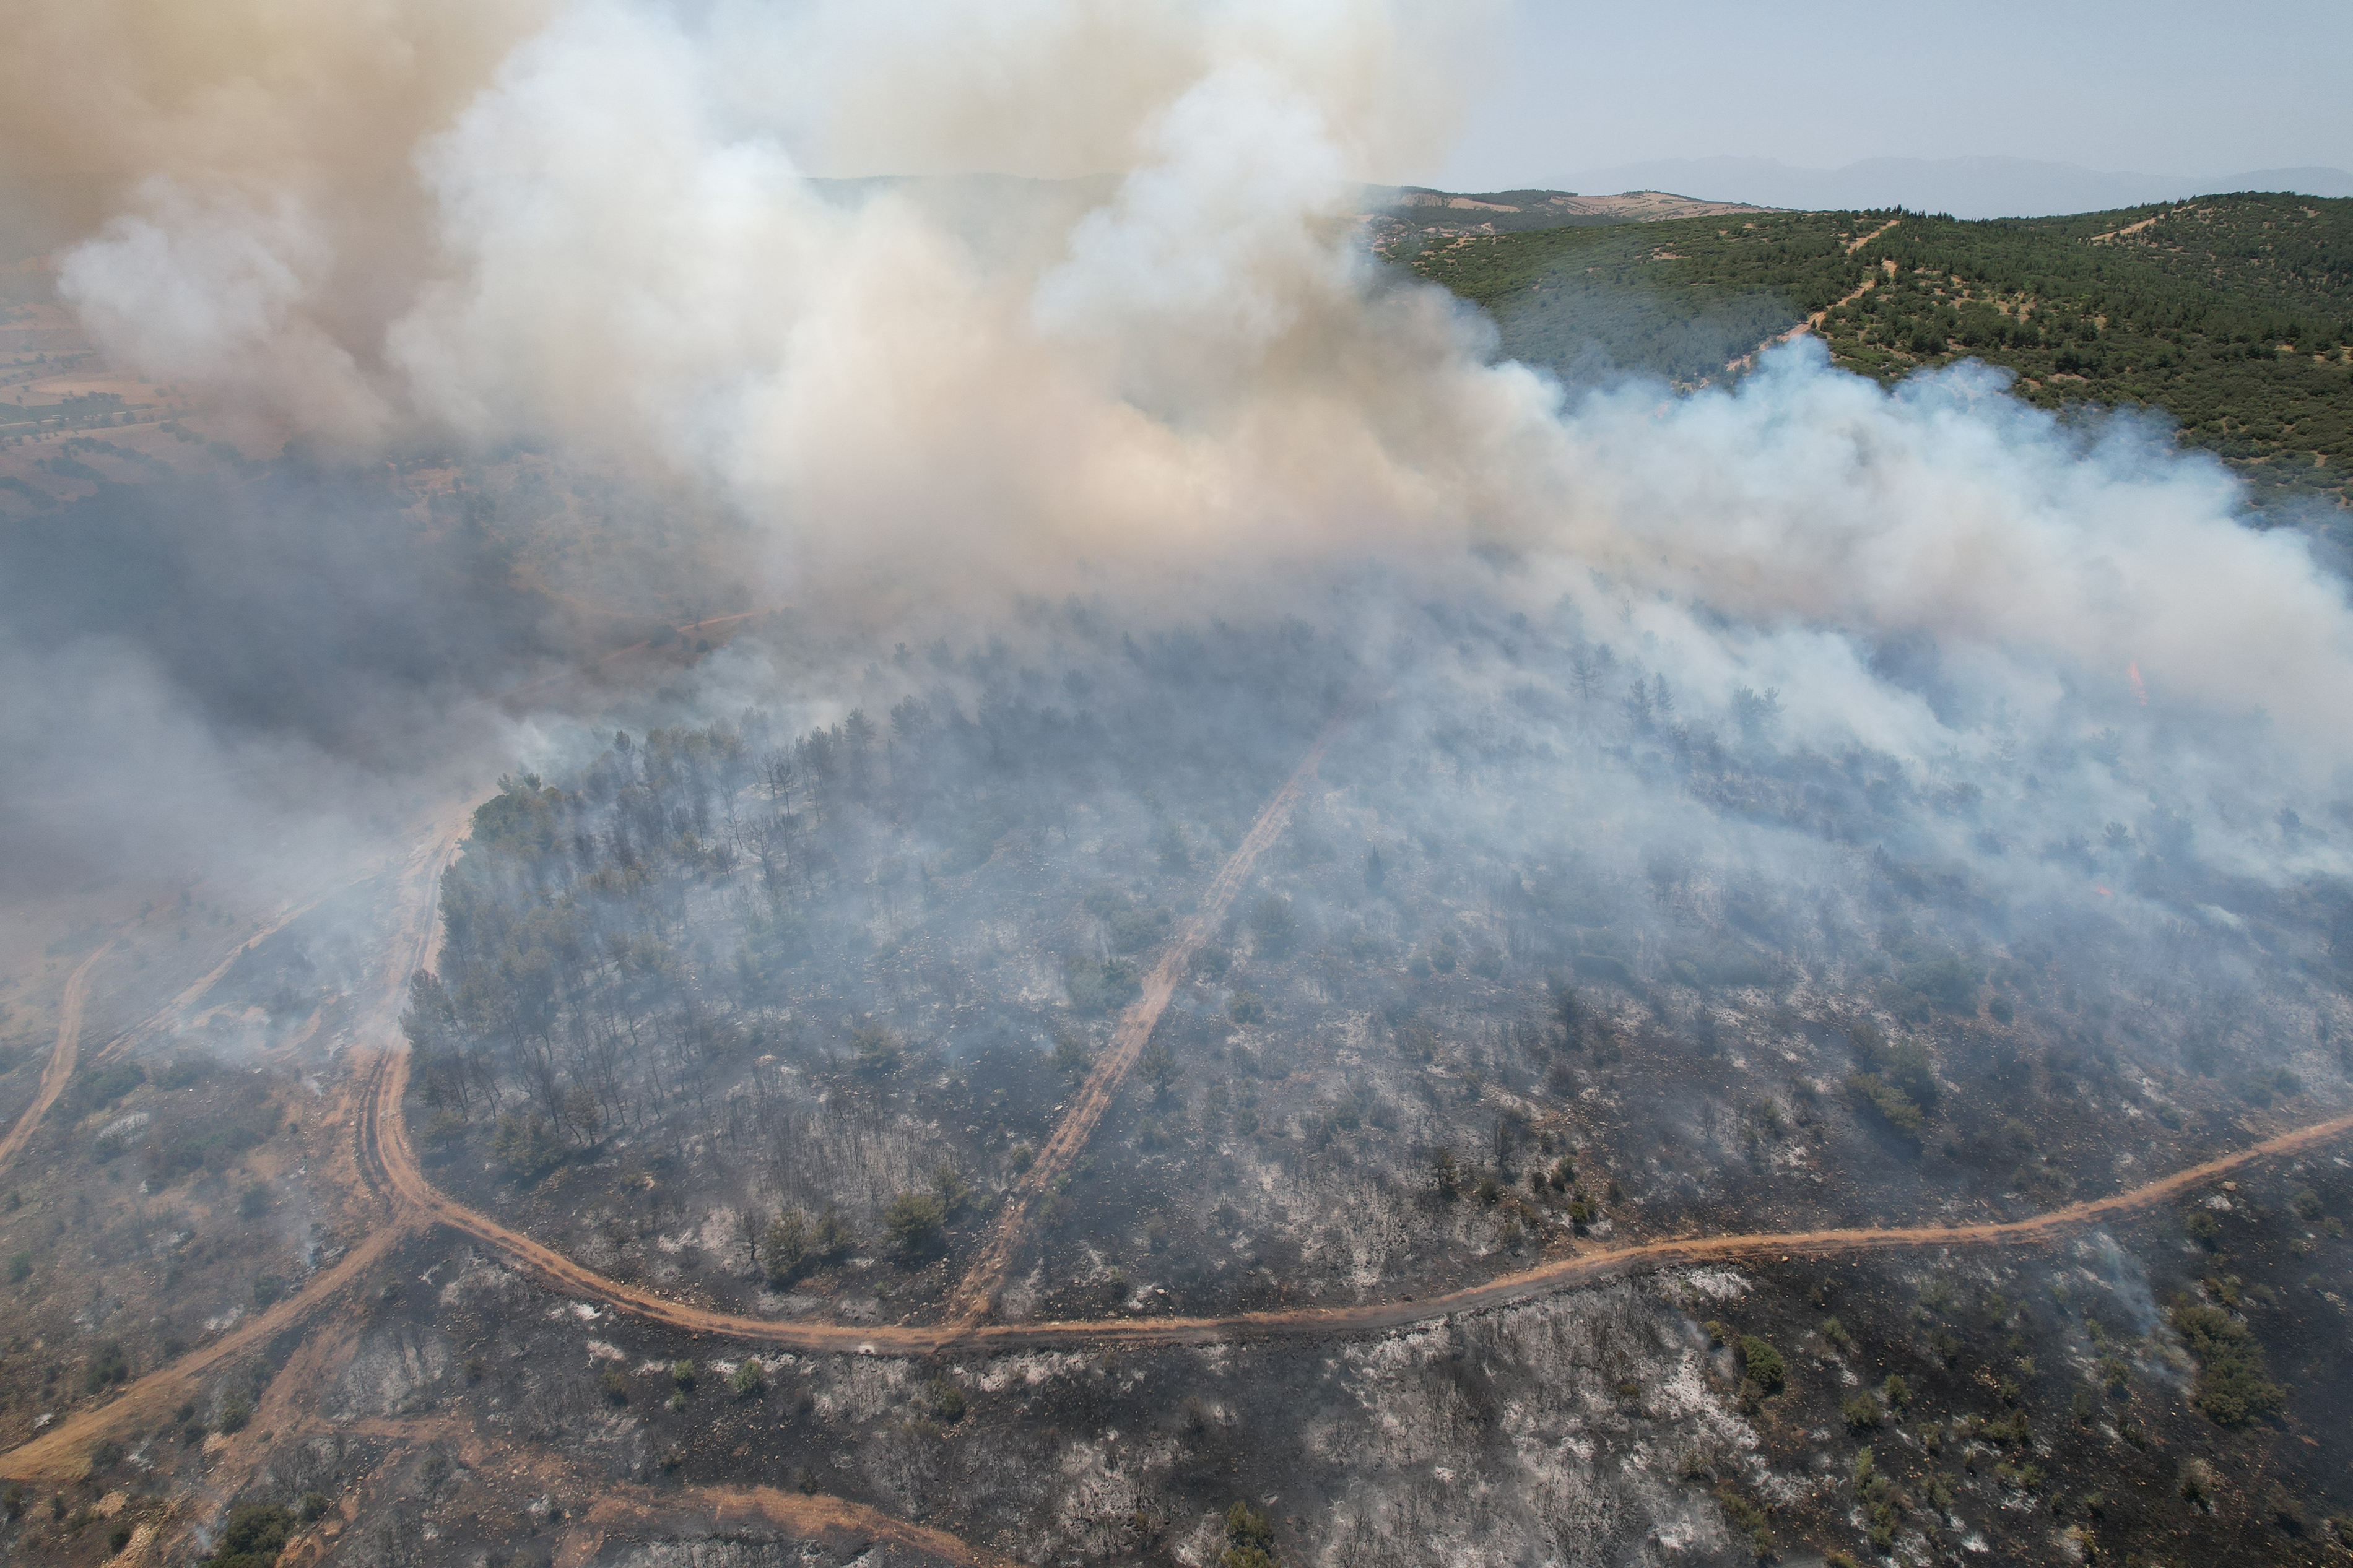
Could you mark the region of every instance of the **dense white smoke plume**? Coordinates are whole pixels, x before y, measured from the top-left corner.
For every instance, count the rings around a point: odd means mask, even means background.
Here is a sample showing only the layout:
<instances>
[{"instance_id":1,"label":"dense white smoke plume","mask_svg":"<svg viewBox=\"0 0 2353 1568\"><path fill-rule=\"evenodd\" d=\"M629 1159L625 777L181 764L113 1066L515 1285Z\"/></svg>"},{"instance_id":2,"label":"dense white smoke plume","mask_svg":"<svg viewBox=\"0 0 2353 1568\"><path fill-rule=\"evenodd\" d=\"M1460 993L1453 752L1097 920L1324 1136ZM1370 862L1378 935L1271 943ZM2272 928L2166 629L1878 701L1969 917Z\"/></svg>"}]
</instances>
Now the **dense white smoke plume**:
<instances>
[{"instance_id":1,"label":"dense white smoke plume","mask_svg":"<svg viewBox=\"0 0 2353 1568\"><path fill-rule=\"evenodd\" d=\"M1490 363L1483 326L1440 293L1381 273L1351 238L1357 184L1434 163L1470 34L1463 7L1359 0L1120 5L1066 0L960 4L380 4L327 11L248 0L200 29L166 6L110 0L18 27L9 132L53 176L47 206L84 226L61 256L62 289L117 356L162 375L210 381L257 419L357 454L414 434L550 442L701 489L761 531L785 597L906 603L1180 576L1279 600L1286 573L1376 556L1440 573L1485 573L1532 610L1567 601L1714 712L1739 689L1777 689L1790 742L1882 750L1926 776L2007 770L2067 794L2072 813L2134 823L2155 810L2194 821L2212 852L2271 877L2342 865L2324 833L2281 834L2276 813L2325 822L2348 759L2353 615L2298 537L2247 530L2223 475L2130 428L2072 435L1965 370L1886 395L1797 347L1731 395L1623 387L1576 402L1524 367ZM817 179L982 173L1059 181ZM105 134L66 155L93 111Z\"/></svg>"}]
</instances>

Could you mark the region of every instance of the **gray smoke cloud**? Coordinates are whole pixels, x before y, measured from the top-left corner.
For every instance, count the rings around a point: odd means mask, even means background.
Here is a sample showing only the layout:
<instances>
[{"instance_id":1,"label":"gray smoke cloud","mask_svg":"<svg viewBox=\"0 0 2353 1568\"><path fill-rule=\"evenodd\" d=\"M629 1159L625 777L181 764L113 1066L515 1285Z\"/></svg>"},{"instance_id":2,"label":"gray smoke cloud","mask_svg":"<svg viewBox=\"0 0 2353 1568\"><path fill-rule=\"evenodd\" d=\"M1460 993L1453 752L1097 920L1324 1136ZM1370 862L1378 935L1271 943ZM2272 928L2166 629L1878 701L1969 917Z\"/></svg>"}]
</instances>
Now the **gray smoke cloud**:
<instances>
[{"instance_id":1,"label":"gray smoke cloud","mask_svg":"<svg viewBox=\"0 0 2353 1568\"><path fill-rule=\"evenodd\" d=\"M1013 593L1103 593L1155 612L1282 613L1317 576L1375 559L1434 595L1470 594L1577 625L1729 725L1766 691L1780 744L1883 756L1923 789L1977 793L1937 835L1942 852L2002 880L2051 876L1985 847L2074 837L2162 817L2234 872L2276 882L2346 869L2330 815L2344 795L2353 629L2341 585L2296 534L2250 530L2231 481L2131 421L2065 427L2006 398L1996 377L1964 368L1883 394L1803 344L1772 353L1740 389L1679 398L1641 384L1577 395L1493 354L1491 331L1454 300L1371 263L1350 232L1359 180L1404 176L1443 145L1477 10L1344 0L1280 5L589 4L484 7L395 5L332 19L248 5L226 41L160 26L151 6L100 4L28 29L13 66L26 126L84 91L109 104L111 130L74 163L53 133L20 142L79 236L60 251L60 289L114 356L150 374L205 382L254 424L358 459L412 440L533 444L687 496L738 526L773 597L876 626L987 613Z\"/></svg>"}]
</instances>

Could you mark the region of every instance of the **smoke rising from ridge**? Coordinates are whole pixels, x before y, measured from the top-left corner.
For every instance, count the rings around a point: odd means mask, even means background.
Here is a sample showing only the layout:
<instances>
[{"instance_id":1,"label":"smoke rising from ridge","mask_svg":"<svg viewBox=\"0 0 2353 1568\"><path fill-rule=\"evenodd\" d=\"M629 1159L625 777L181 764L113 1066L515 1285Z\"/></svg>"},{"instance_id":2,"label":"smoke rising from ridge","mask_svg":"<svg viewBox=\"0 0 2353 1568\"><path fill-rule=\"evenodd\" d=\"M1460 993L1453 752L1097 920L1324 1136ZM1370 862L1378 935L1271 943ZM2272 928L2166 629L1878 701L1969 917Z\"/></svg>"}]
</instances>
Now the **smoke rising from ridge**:
<instances>
[{"instance_id":1,"label":"smoke rising from ridge","mask_svg":"<svg viewBox=\"0 0 2353 1568\"><path fill-rule=\"evenodd\" d=\"M2020 766L2091 825L2178 817L2212 858L2271 879L2344 868L2343 852L2320 830L2281 836L2279 813L2323 823L2344 791L2353 615L2300 538L2244 528L2231 482L2125 421L2085 435L2005 400L1994 377L1964 369L1883 395L1800 344L1732 395L1620 386L1574 400L1525 367L1491 363L1492 334L1458 302L1378 269L1350 239L1358 179L1394 177L1437 150L1452 110L1451 58L1475 46L1457 9L1345 0L1285 5L679 6L603 0L570 5L385 5L337 19L252 4L230 30L185 37L149 5L94 5L30 29L13 63L16 177L80 237L60 252L60 289L114 355L151 374L207 382L255 423L350 457L415 439L533 443L674 485L744 520L776 598L866 616L986 611L1008 593L1084 591L1138 605L1282 611L1308 581L1380 559L1433 595L1490 595L1535 614L1562 604L1710 710L1773 688L1784 741L1830 752L1862 746L1955 782ZM1103 181L829 181L824 175L976 171Z\"/></svg>"}]
</instances>

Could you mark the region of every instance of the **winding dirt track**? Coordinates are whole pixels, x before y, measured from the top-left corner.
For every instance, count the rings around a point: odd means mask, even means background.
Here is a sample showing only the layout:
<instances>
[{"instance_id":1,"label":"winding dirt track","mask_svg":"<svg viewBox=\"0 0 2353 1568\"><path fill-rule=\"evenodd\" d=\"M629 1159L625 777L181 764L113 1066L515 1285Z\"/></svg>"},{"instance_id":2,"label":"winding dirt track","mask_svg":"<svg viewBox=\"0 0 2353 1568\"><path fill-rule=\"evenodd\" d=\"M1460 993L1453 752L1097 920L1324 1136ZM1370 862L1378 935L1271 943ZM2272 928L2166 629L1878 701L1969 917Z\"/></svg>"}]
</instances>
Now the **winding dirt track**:
<instances>
[{"instance_id":1,"label":"winding dirt track","mask_svg":"<svg viewBox=\"0 0 2353 1568\"><path fill-rule=\"evenodd\" d=\"M31 1135L72 1076L79 1057L79 1042L88 995L90 976L95 965L111 950L115 940L111 937L72 971L61 995L58 1036L36 1098L0 1142L0 1167L5 1167Z\"/></svg>"},{"instance_id":2,"label":"winding dirt track","mask_svg":"<svg viewBox=\"0 0 2353 1568\"><path fill-rule=\"evenodd\" d=\"M394 1196L405 1222L427 1219L469 1235L566 1293L678 1330L799 1351L925 1356L952 1351L979 1352L1068 1344L1172 1344L1379 1332L1516 1303L1624 1273L1702 1263L1957 1246L2037 1244L2158 1205L2246 1164L2316 1147L2353 1129L2353 1114L2341 1115L2283 1133L2128 1191L2017 1221L1689 1237L1584 1251L1472 1287L1424 1299L1223 1316L991 1323L982 1321L1021 1242L1037 1198L1052 1190L1112 1103L1166 1005L1183 964L1219 923L1264 851L1280 835L1338 723L1336 719L1272 799L1205 892L1198 910L1164 953L1150 980L999 1220L939 1323L884 1326L783 1322L714 1310L608 1279L440 1193L417 1167L402 1107L409 1064L406 1052L391 1051L378 1068L362 1132L362 1163Z\"/></svg>"},{"instance_id":3,"label":"winding dirt track","mask_svg":"<svg viewBox=\"0 0 2353 1568\"><path fill-rule=\"evenodd\" d=\"M954 1319L936 1324L874 1326L783 1322L712 1310L612 1280L438 1193L415 1166L399 1107L406 1057L395 1056L379 1080L374 1142L386 1181L407 1205L487 1245L565 1293L679 1330L797 1351L925 1356L955 1352L987 1352L1078 1344L1156 1345L1377 1333L1470 1312L1497 1309L1627 1273L1692 1265L1963 1246L2044 1244L2072 1233L2153 1207L2253 1163L2310 1150L2353 1130L2353 1114L2341 1115L2290 1131L2128 1191L2016 1221L1688 1237L1586 1251L1445 1294L1355 1305L1221 1316L984 1323Z\"/></svg>"},{"instance_id":4,"label":"winding dirt track","mask_svg":"<svg viewBox=\"0 0 2353 1568\"><path fill-rule=\"evenodd\" d=\"M0 1168L4 1168L29 1138L70 1079L79 1059L79 1042L86 1005L90 972L118 939L111 938L72 973L62 997L58 1035L42 1081L40 1093L0 1143ZM240 958L318 903L317 899L287 908L228 953L220 963L145 1018L116 1037L94 1060L103 1063L121 1057L147 1031L185 1009L210 989Z\"/></svg>"},{"instance_id":5,"label":"winding dirt track","mask_svg":"<svg viewBox=\"0 0 2353 1568\"><path fill-rule=\"evenodd\" d=\"M1277 838L1324 748L1320 740L1211 883L1196 915L1170 946L1041 1157L996 1228L940 1323L871 1327L776 1321L711 1310L610 1279L440 1193L417 1166L403 1113L410 1058L398 1047L379 1053L353 1088L357 1173L386 1200L387 1213L360 1245L289 1299L207 1345L134 1382L109 1403L79 1413L0 1458L0 1476L53 1479L78 1475L92 1442L153 1424L161 1411L191 1394L207 1373L272 1341L340 1297L404 1238L436 1225L467 1235L555 1289L681 1331L803 1352L911 1356L992 1352L1069 1345L1156 1345L1378 1333L1504 1307L1631 1272L1694 1265L1935 1247L2041 1244L2156 1206L2256 1162L2309 1151L2353 1130L2353 1113L2291 1130L2128 1191L2016 1221L1684 1237L1580 1252L1464 1289L1422 1299L1234 1315L992 1323L980 1321L1021 1242L1036 1198L1050 1191L1108 1109L1167 1002L1183 963L1219 924L1266 847ZM432 961L438 927L435 897L438 871L455 850L462 824L440 832L411 859L404 890L407 919L383 997L395 1012L407 972ZM96 954L69 982L76 1019L83 981Z\"/></svg>"}]
</instances>

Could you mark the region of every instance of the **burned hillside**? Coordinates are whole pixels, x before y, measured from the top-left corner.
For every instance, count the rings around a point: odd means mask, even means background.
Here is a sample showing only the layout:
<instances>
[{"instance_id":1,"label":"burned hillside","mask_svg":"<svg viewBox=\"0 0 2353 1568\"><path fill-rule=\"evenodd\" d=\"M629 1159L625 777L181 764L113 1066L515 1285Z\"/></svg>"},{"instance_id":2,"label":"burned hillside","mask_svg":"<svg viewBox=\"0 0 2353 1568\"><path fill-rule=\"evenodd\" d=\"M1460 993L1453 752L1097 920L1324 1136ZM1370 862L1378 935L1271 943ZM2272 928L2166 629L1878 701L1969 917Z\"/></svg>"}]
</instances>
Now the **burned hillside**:
<instances>
[{"instance_id":1,"label":"burned hillside","mask_svg":"<svg viewBox=\"0 0 2353 1568\"><path fill-rule=\"evenodd\" d=\"M2013 1217L2105 1194L2343 1104L2336 888L2218 870L2162 805L2093 837L2009 840L2021 810L2064 830L2070 769L2130 773L2102 738L1942 778L1864 747L1825 752L1782 735L1778 692L1682 690L1561 605L1549 618L1433 603L1390 615L1385 646L1297 622L1132 636L1079 606L1044 607L996 644L849 662L860 705L818 727L759 708L704 727L616 736L574 773L513 779L484 807L442 897L448 940L436 973L417 976L406 1025L417 1053L413 1131L440 1181L512 1213L592 1268L762 1314L922 1321L937 1305L1266 793L1320 734L1329 746L1287 830L1216 929L1194 946L1107 1122L1054 1193L998 1306L1008 1315L1082 1318L1363 1300L1462 1284L1577 1246L1688 1231Z\"/></svg>"}]
</instances>

